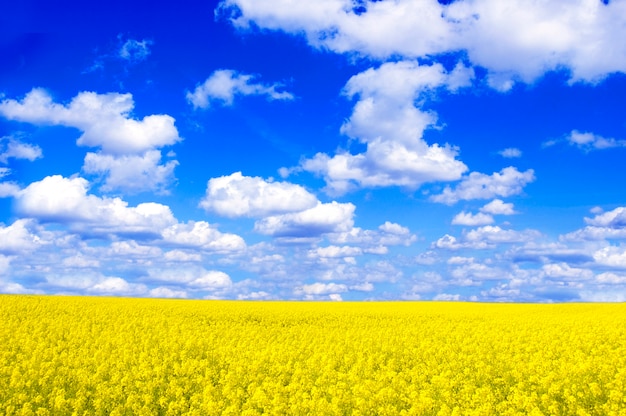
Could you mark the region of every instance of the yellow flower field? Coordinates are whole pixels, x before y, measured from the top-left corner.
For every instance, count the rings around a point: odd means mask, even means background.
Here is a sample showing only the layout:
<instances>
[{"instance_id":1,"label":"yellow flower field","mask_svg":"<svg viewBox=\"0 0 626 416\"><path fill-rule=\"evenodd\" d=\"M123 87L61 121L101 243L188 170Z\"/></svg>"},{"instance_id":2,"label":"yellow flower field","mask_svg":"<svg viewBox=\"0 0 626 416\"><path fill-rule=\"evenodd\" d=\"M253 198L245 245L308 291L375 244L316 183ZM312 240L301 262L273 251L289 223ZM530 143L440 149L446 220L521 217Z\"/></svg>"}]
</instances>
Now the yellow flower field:
<instances>
[{"instance_id":1,"label":"yellow flower field","mask_svg":"<svg viewBox=\"0 0 626 416\"><path fill-rule=\"evenodd\" d=\"M332 415L626 415L626 304L568 304L548 305L444 303L325 303L205 301L2 295L0 299L0 415L254 415L259 414Z\"/></svg>"}]
</instances>

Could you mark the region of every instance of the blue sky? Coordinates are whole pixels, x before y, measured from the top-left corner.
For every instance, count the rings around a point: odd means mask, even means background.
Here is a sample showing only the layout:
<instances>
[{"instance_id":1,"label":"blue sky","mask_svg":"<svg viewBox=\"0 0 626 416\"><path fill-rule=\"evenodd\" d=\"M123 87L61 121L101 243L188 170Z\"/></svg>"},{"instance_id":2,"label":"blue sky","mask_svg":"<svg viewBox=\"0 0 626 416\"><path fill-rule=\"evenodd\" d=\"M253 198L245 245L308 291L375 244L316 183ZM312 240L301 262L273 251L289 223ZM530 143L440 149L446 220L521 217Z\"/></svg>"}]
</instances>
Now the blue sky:
<instances>
[{"instance_id":1,"label":"blue sky","mask_svg":"<svg viewBox=\"0 0 626 416\"><path fill-rule=\"evenodd\" d=\"M379 1L334 0L292 2L284 0L185 1L174 6L160 2L113 1L104 3L25 1L4 5L0 26L0 292L224 299L374 300L452 300L541 302L626 300L626 104L626 1L578 0L566 3L535 0Z\"/></svg>"}]
</instances>

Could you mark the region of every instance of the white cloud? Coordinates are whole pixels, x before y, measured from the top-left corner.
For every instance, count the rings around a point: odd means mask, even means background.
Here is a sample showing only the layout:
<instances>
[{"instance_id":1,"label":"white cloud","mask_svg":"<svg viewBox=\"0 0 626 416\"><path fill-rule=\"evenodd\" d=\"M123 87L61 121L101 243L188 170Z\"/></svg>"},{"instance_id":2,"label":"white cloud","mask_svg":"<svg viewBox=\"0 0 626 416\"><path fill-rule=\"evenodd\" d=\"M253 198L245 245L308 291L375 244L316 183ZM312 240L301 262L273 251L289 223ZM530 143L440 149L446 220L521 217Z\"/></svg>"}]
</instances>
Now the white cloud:
<instances>
[{"instance_id":1,"label":"white cloud","mask_svg":"<svg viewBox=\"0 0 626 416\"><path fill-rule=\"evenodd\" d=\"M429 197L432 201L452 205L460 200L483 199L487 199L499 196L504 197L520 194L528 183L533 182L535 178L534 171L530 169L524 172L520 172L514 167L508 167L503 169L499 172L495 172L491 175L475 172L471 173L458 184L454 190L449 187L444 188L443 193Z\"/></svg>"},{"instance_id":2,"label":"white cloud","mask_svg":"<svg viewBox=\"0 0 626 416\"><path fill-rule=\"evenodd\" d=\"M218 252L227 252L244 250L246 246L244 240L236 234L222 233L205 221L190 221L186 223L180 223L172 225L163 230L162 235L165 242L183 247L196 248L200 248L207 251Z\"/></svg>"},{"instance_id":3,"label":"white cloud","mask_svg":"<svg viewBox=\"0 0 626 416\"><path fill-rule=\"evenodd\" d=\"M202 256L198 253L188 252L181 250L176 249L168 251L164 255L164 260L172 262L199 262L202 260Z\"/></svg>"},{"instance_id":4,"label":"white cloud","mask_svg":"<svg viewBox=\"0 0 626 416\"><path fill-rule=\"evenodd\" d=\"M118 52L118 56L122 59L127 61L133 63L139 62L145 60L149 56L151 52L149 47L152 45L152 41L148 40L143 40L139 41L134 39L127 39L121 46Z\"/></svg>"},{"instance_id":5,"label":"white cloud","mask_svg":"<svg viewBox=\"0 0 626 416\"><path fill-rule=\"evenodd\" d=\"M507 148L498 152L502 157L507 158L518 158L522 156L522 151L517 148Z\"/></svg>"},{"instance_id":6,"label":"white cloud","mask_svg":"<svg viewBox=\"0 0 626 416\"><path fill-rule=\"evenodd\" d=\"M580 294L581 301L588 302L626 302L626 291L598 291L594 292L588 291L582 291Z\"/></svg>"},{"instance_id":7,"label":"white cloud","mask_svg":"<svg viewBox=\"0 0 626 416\"><path fill-rule=\"evenodd\" d=\"M623 247L607 246L593 253L593 257L596 263L607 266L621 268L626 268L626 249Z\"/></svg>"},{"instance_id":8,"label":"white cloud","mask_svg":"<svg viewBox=\"0 0 626 416\"><path fill-rule=\"evenodd\" d=\"M450 275L456 280L455 284L466 285L473 285L476 281L489 280L498 280L506 278L507 276L506 272L498 268L479 263L469 262L457 266L451 270Z\"/></svg>"},{"instance_id":9,"label":"white cloud","mask_svg":"<svg viewBox=\"0 0 626 416\"><path fill-rule=\"evenodd\" d=\"M304 285L296 289L295 292L298 295L304 294L305 295L324 295L340 293L346 292L348 288L345 284L329 283L321 283L317 282L309 285Z\"/></svg>"},{"instance_id":10,"label":"white cloud","mask_svg":"<svg viewBox=\"0 0 626 416\"><path fill-rule=\"evenodd\" d=\"M601 284L616 284L614 285L622 284L626 284L626 275L610 272L606 272L600 274L596 276L596 281Z\"/></svg>"},{"instance_id":11,"label":"white cloud","mask_svg":"<svg viewBox=\"0 0 626 416\"><path fill-rule=\"evenodd\" d=\"M607 212L602 212L598 210L593 210L598 213L592 218L586 218L584 219L588 226L570 233L561 236L561 240L572 241L599 240L610 239L626 239L626 207L619 207Z\"/></svg>"},{"instance_id":12,"label":"white cloud","mask_svg":"<svg viewBox=\"0 0 626 416\"><path fill-rule=\"evenodd\" d=\"M463 211L458 214L452 219L452 225L459 225L474 226L492 224L494 221L493 217L490 215L482 213L483 212L474 214Z\"/></svg>"},{"instance_id":13,"label":"white cloud","mask_svg":"<svg viewBox=\"0 0 626 416\"><path fill-rule=\"evenodd\" d=\"M617 147L626 147L626 140L617 140L613 138L607 138L588 132L581 132L574 130L568 135L567 139L570 145L573 145L587 151L605 149Z\"/></svg>"},{"instance_id":14,"label":"white cloud","mask_svg":"<svg viewBox=\"0 0 626 416\"><path fill-rule=\"evenodd\" d=\"M17 195L20 191L20 187L16 184L12 182L0 182L0 198L8 197ZM2 168L0 168L0 179L2 176L2 172L3 174Z\"/></svg>"},{"instance_id":15,"label":"white cloud","mask_svg":"<svg viewBox=\"0 0 626 416\"><path fill-rule=\"evenodd\" d=\"M598 214L593 218L585 218L585 222L590 225L599 227L622 228L626 228L626 207L618 207L613 210L603 213Z\"/></svg>"},{"instance_id":16,"label":"white cloud","mask_svg":"<svg viewBox=\"0 0 626 416\"><path fill-rule=\"evenodd\" d=\"M290 237L303 238L318 237L324 234L331 233L344 232L350 230L353 226L353 218L355 207L352 203L338 203L334 201L330 203L319 203L314 207L300 212L278 215L267 217L257 221L254 228L257 232L278 237Z\"/></svg>"},{"instance_id":17,"label":"white cloud","mask_svg":"<svg viewBox=\"0 0 626 416\"><path fill-rule=\"evenodd\" d=\"M528 229L521 231L510 229L504 229L498 226L487 225L469 231L464 233L460 239L448 234L440 238L432 244L433 248L452 250L456 250L464 248L481 249L493 248L499 244L525 243L533 241L540 237L541 233L535 230Z\"/></svg>"},{"instance_id":18,"label":"white cloud","mask_svg":"<svg viewBox=\"0 0 626 416\"><path fill-rule=\"evenodd\" d=\"M147 287L142 284L138 284L130 283L123 279L118 277L109 277L86 289L89 292L93 292L98 294L115 295L144 295L147 291Z\"/></svg>"},{"instance_id":19,"label":"white cloud","mask_svg":"<svg viewBox=\"0 0 626 416\"><path fill-rule=\"evenodd\" d=\"M122 191L130 193L135 193L145 191L155 191L159 193L167 193L167 188L174 180L174 170L179 162L173 159L161 165L161 152L157 150L150 150L140 155L116 155L88 152L85 157L83 171L88 174L104 175L104 182L100 189L105 192L116 191Z\"/></svg>"},{"instance_id":20,"label":"white cloud","mask_svg":"<svg viewBox=\"0 0 626 416\"><path fill-rule=\"evenodd\" d=\"M554 264L547 264L542 267L542 270L547 278L560 280L564 279L571 280L587 280L592 278L594 274L591 270L569 266L567 263L558 263Z\"/></svg>"},{"instance_id":21,"label":"white cloud","mask_svg":"<svg viewBox=\"0 0 626 416\"><path fill-rule=\"evenodd\" d=\"M224 272L218 271L209 271L201 276L187 283L189 286L195 288L203 290L214 290L227 288L233 285L230 276Z\"/></svg>"},{"instance_id":22,"label":"white cloud","mask_svg":"<svg viewBox=\"0 0 626 416\"><path fill-rule=\"evenodd\" d=\"M352 290L364 292L370 292L374 290L374 285L369 282L365 282L360 284L350 286L349 289Z\"/></svg>"},{"instance_id":23,"label":"white cloud","mask_svg":"<svg viewBox=\"0 0 626 416\"><path fill-rule=\"evenodd\" d=\"M111 243L106 253L113 258L117 259L126 257L136 259L143 259L147 258L152 259L159 258L163 254L161 249L157 247L140 244L133 240L125 240L121 241L115 241Z\"/></svg>"},{"instance_id":24,"label":"white cloud","mask_svg":"<svg viewBox=\"0 0 626 416\"><path fill-rule=\"evenodd\" d=\"M262 217L300 211L315 207L318 203L317 198L301 186L285 182L268 182L259 177L253 177L243 176L240 171L230 175L210 179L207 186L206 195L200 203L200 207L210 210L227 217Z\"/></svg>"},{"instance_id":25,"label":"white cloud","mask_svg":"<svg viewBox=\"0 0 626 416\"><path fill-rule=\"evenodd\" d=\"M138 120L129 117L135 105L131 94L81 92L66 105L55 103L50 95L42 89L33 89L20 101L5 99L0 104L0 114L9 119L37 124L59 125L76 128L84 132L77 141L78 145L94 147L101 147L104 152L112 154L141 153L151 149L173 144L181 140L174 124L174 119L167 115L150 115Z\"/></svg>"},{"instance_id":26,"label":"white cloud","mask_svg":"<svg viewBox=\"0 0 626 416\"><path fill-rule=\"evenodd\" d=\"M441 64L421 65L415 61L386 63L375 69L370 69L352 77L343 90L349 98L358 96L352 115L341 128L341 132L367 145L367 151L357 154L340 152L331 157L323 152L301 162L300 168L321 176L326 180L328 193L339 195L359 187L400 186L415 189L425 182L458 180L468 168L456 158L458 150L451 145L427 144L422 138L424 130L436 124L436 114L422 110L415 105L416 101L425 99L424 93L439 88L455 89L468 84L472 74L462 65L447 73Z\"/></svg>"},{"instance_id":27,"label":"white cloud","mask_svg":"<svg viewBox=\"0 0 626 416\"><path fill-rule=\"evenodd\" d=\"M487 225L467 232L464 237L468 242L482 242L498 244L501 243L517 243L531 241L541 236L541 233L535 230L527 230L519 231L511 229L503 229L498 226L491 226Z\"/></svg>"},{"instance_id":28,"label":"white cloud","mask_svg":"<svg viewBox=\"0 0 626 416\"><path fill-rule=\"evenodd\" d=\"M365 252L384 254L387 252L386 246L403 245L407 246L416 241L417 237L411 233L409 229L399 224L387 221L374 230L368 230L357 227L354 227L347 231L332 234L328 235L329 241L338 244L354 244L364 247Z\"/></svg>"},{"instance_id":29,"label":"white cloud","mask_svg":"<svg viewBox=\"0 0 626 416\"><path fill-rule=\"evenodd\" d=\"M515 206L511 203L505 203L499 199L495 199L488 203L481 208L480 209L481 212L494 215L512 215L516 214L516 213L513 207Z\"/></svg>"},{"instance_id":30,"label":"white cloud","mask_svg":"<svg viewBox=\"0 0 626 416\"><path fill-rule=\"evenodd\" d=\"M148 294L150 297L161 298L186 298L189 296L185 290L178 290L160 286L150 290Z\"/></svg>"},{"instance_id":31,"label":"white cloud","mask_svg":"<svg viewBox=\"0 0 626 416\"><path fill-rule=\"evenodd\" d=\"M88 183L85 179L78 177L68 179L61 176L56 175L47 177L40 181L32 183L15 195L17 212L24 216L36 218L42 221L50 221L68 224L74 230L89 234L146 234L159 235L164 227L177 223L169 207L155 203L142 203L134 207L128 207L128 203L118 198L101 198L94 195L87 195Z\"/></svg>"},{"instance_id":32,"label":"white cloud","mask_svg":"<svg viewBox=\"0 0 626 416\"><path fill-rule=\"evenodd\" d=\"M577 0L565 3L536 0L512 0L505 3L498 0L457 1L445 6L434 0L418 2L407 0L358 3L363 8L357 13L353 2L340 0L294 3L287 0L223 0L218 11L238 28L259 27L263 29L280 30L296 35L303 34L312 46L326 48L339 53L356 53L383 59L394 56L424 57L463 50L472 64L489 69L488 80L492 86L501 90L511 89L515 79L531 83L548 71L565 69L569 70L572 80L594 82L611 73L626 71L626 46L614 41L626 37L626 5L619 1L604 2L585 0Z\"/></svg>"},{"instance_id":33,"label":"white cloud","mask_svg":"<svg viewBox=\"0 0 626 416\"><path fill-rule=\"evenodd\" d=\"M26 143L24 143L11 137L2 137L0 140L0 163L7 163L10 158L27 160L32 161L42 157L42 151L39 146Z\"/></svg>"},{"instance_id":34,"label":"white cloud","mask_svg":"<svg viewBox=\"0 0 626 416\"><path fill-rule=\"evenodd\" d=\"M319 247L313 250L309 250L308 257L315 258L339 258L359 256L359 255L363 254L363 250L359 247L345 246L336 246L333 245L325 247Z\"/></svg>"},{"instance_id":35,"label":"white cloud","mask_svg":"<svg viewBox=\"0 0 626 416\"><path fill-rule=\"evenodd\" d=\"M33 226L33 221L26 219L19 219L9 226L5 226L0 222L0 254L24 254L29 251L35 250L41 243L39 236L31 232L29 228Z\"/></svg>"},{"instance_id":36,"label":"white cloud","mask_svg":"<svg viewBox=\"0 0 626 416\"><path fill-rule=\"evenodd\" d=\"M461 295L459 294L453 294L441 293L443 294L439 294L434 297L433 298L434 301L460 301L461 299Z\"/></svg>"},{"instance_id":37,"label":"white cloud","mask_svg":"<svg viewBox=\"0 0 626 416\"><path fill-rule=\"evenodd\" d=\"M193 92L187 92L186 96L189 103L196 108L208 108L213 102L219 102L223 105L232 105L235 97L239 95L260 95L265 96L270 100L290 100L294 99L293 94L285 91L279 91L284 85L277 83L269 85L254 82L255 76L247 74L243 74L233 70L228 70L222 69L215 72L201 84L197 85Z\"/></svg>"}]
</instances>

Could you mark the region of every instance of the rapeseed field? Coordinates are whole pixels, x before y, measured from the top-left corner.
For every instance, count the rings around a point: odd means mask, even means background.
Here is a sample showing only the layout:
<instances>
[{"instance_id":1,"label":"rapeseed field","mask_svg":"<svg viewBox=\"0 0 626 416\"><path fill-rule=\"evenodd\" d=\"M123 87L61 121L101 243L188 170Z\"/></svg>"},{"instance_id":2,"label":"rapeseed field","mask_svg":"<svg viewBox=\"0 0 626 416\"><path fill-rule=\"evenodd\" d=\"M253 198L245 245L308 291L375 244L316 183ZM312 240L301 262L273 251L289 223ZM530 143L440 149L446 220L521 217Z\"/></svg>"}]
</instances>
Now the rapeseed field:
<instances>
[{"instance_id":1,"label":"rapeseed field","mask_svg":"<svg viewBox=\"0 0 626 416\"><path fill-rule=\"evenodd\" d=\"M562 304L552 305L401 302L351 303L241 302L0 295L0 414L5 415L503 415L626 415L626 304Z\"/></svg>"}]
</instances>

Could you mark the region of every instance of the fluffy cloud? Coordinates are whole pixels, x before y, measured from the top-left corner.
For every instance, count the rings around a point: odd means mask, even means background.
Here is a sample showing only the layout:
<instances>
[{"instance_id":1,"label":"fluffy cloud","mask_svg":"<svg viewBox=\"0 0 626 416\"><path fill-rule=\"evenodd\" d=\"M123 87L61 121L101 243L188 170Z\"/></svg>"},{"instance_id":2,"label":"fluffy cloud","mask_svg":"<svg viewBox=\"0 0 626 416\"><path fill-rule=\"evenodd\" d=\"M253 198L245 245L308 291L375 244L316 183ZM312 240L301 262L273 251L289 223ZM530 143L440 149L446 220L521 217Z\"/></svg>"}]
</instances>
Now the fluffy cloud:
<instances>
[{"instance_id":1,"label":"fluffy cloud","mask_svg":"<svg viewBox=\"0 0 626 416\"><path fill-rule=\"evenodd\" d=\"M175 160L171 160L164 164L160 164L161 160L161 152L157 150L151 150L139 155L114 155L90 152L86 154L84 162L83 171L88 174L104 175L104 182L100 189L105 192L122 190L128 193L135 193L145 191L155 191L159 193L167 193L167 189L174 180L174 170L179 162Z\"/></svg>"},{"instance_id":2,"label":"fluffy cloud","mask_svg":"<svg viewBox=\"0 0 626 416\"><path fill-rule=\"evenodd\" d=\"M183 223L177 221L168 206L156 203L142 203L130 208L127 203L119 198L98 197L88 193L88 182L82 178L66 178L59 176L49 176L40 181L32 183L16 195L16 208L20 215L37 219L43 222L55 222L67 225L73 231L85 236L122 236L146 239L155 243L198 248L208 251L226 252L245 249L245 243L242 238L234 234L222 233L204 221ZM113 243L111 247L132 248L127 241Z\"/></svg>"},{"instance_id":3,"label":"fluffy cloud","mask_svg":"<svg viewBox=\"0 0 626 416\"><path fill-rule=\"evenodd\" d=\"M432 244L433 248L452 250L456 250L464 248L481 249L493 248L497 245L502 244L523 243L532 241L540 237L542 234L535 230L527 230L519 231L511 229L504 229L498 226L487 225L463 233L462 237L459 239L451 235L447 234L440 238Z\"/></svg>"},{"instance_id":4,"label":"fluffy cloud","mask_svg":"<svg viewBox=\"0 0 626 416\"><path fill-rule=\"evenodd\" d=\"M570 241L603 240L606 239L626 239L626 207L619 207L607 212L599 212L592 218L586 218L584 219L588 226L570 233L561 236L561 240Z\"/></svg>"},{"instance_id":5,"label":"fluffy cloud","mask_svg":"<svg viewBox=\"0 0 626 416\"><path fill-rule=\"evenodd\" d=\"M233 70L217 70L201 84L196 87L193 92L187 92L187 101L196 108L208 108L213 102L219 102L224 105L232 105L234 101L235 96L242 95L260 95L265 96L270 100L291 100L295 97L291 93L284 91L279 91L283 86L277 83L270 85L262 84L253 82L255 78L253 75L239 73Z\"/></svg>"},{"instance_id":6,"label":"fluffy cloud","mask_svg":"<svg viewBox=\"0 0 626 416\"><path fill-rule=\"evenodd\" d=\"M336 246L332 245L325 247L319 247L313 250L309 250L308 256L312 258L341 258L358 256L362 254L363 250L359 247L343 246Z\"/></svg>"},{"instance_id":7,"label":"fluffy cloud","mask_svg":"<svg viewBox=\"0 0 626 416\"><path fill-rule=\"evenodd\" d=\"M490 214L495 215L512 215L516 214L516 213L513 207L515 206L511 203L505 203L501 199L496 199L483 206L480 210L481 212Z\"/></svg>"},{"instance_id":8,"label":"fluffy cloud","mask_svg":"<svg viewBox=\"0 0 626 416\"><path fill-rule=\"evenodd\" d=\"M227 217L262 217L300 211L315 207L318 203L317 198L301 186L284 182L268 182L259 177L253 177L243 176L240 171L230 175L210 179L207 186L206 195L200 203L201 207Z\"/></svg>"},{"instance_id":9,"label":"fluffy cloud","mask_svg":"<svg viewBox=\"0 0 626 416\"><path fill-rule=\"evenodd\" d=\"M626 268L626 249L623 247L608 246L597 251L593 255L594 260L598 264L611 267L622 268Z\"/></svg>"},{"instance_id":10,"label":"fluffy cloud","mask_svg":"<svg viewBox=\"0 0 626 416\"><path fill-rule=\"evenodd\" d=\"M237 251L245 249L245 242L241 237L235 234L226 233L222 233L205 221L190 221L186 223L175 224L163 230L162 235L165 242L176 245L181 247L196 248L214 252L224 252Z\"/></svg>"},{"instance_id":11,"label":"fluffy cloud","mask_svg":"<svg viewBox=\"0 0 626 416\"><path fill-rule=\"evenodd\" d=\"M188 282L188 285L194 288L204 290L210 290L223 289L231 286L232 282L229 275L223 272L219 271L208 271L201 276Z\"/></svg>"},{"instance_id":12,"label":"fluffy cloud","mask_svg":"<svg viewBox=\"0 0 626 416\"><path fill-rule=\"evenodd\" d=\"M592 278L594 274L591 270L569 266L567 263L559 263L555 264L547 264L542 267L542 270L547 278L561 280L564 278L568 280L587 280Z\"/></svg>"},{"instance_id":13,"label":"fluffy cloud","mask_svg":"<svg viewBox=\"0 0 626 416\"><path fill-rule=\"evenodd\" d=\"M329 283L321 283L317 282L309 285L305 285L295 290L295 294L300 295L325 295L341 293L345 292L349 289L345 284Z\"/></svg>"},{"instance_id":14,"label":"fluffy cloud","mask_svg":"<svg viewBox=\"0 0 626 416\"><path fill-rule=\"evenodd\" d=\"M480 212L475 214L470 213L463 211L455 216L452 221L452 225L458 225L475 226L492 224L494 221L493 215L511 215L515 214L512 203L505 203L499 199L495 199L481 208L480 207Z\"/></svg>"},{"instance_id":15,"label":"fluffy cloud","mask_svg":"<svg viewBox=\"0 0 626 416\"><path fill-rule=\"evenodd\" d=\"M174 144L180 140L173 118L167 115L150 115L138 120L128 117L135 106L131 94L81 92L66 105L55 103L50 95L42 89L32 89L21 101L6 99L0 103L0 114L9 119L37 124L59 125L77 128L83 132L77 141L78 145L94 147L101 147L104 152L112 154L141 153L151 149Z\"/></svg>"},{"instance_id":16,"label":"fluffy cloud","mask_svg":"<svg viewBox=\"0 0 626 416\"><path fill-rule=\"evenodd\" d=\"M616 44L614 40L626 37L626 5L622 2L605 2L586 0L577 0L566 4L541 0L501 2L497 0L456 1L446 6L435 0L415 2L409 0L355 3L345 0L329 0L295 4L286 0L223 0L219 13L240 28L247 28L253 25L265 29L280 30L293 34L304 34L311 45L326 48L341 53L356 53L383 59L394 56L423 57L459 51L464 52L472 64L489 69L489 84L500 90L510 89L515 79L531 83L549 70L569 69L572 81L584 80L593 82L611 73L626 71L626 45Z\"/></svg>"},{"instance_id":17,"label":"fluffy cloud","mask_svg":"<svg viewBox=\"0 0 626 416\"><path fill-rule=\"evenodd\" d=\"M376 254L385 254L387 251L387 246L403 245L407 246L416 241L417 237L411 233L409 229L399 224L387 221L374 230L368 230L357 227L354 227L347 231L329 234L327 239L336 244L354 244L363 247L364 252Z\"/></svg>"},{"instance_id":18,"label":"fluffy cloud","mask_svg":"<svg viewBox=\"0 0 626 416\"><path fill-rule=\"evenodd\" d=\"M123 279L118 277L110 277L88 288L86 291L103 295L131 295L135 296L140 295L144 295L147 291L147 287L142 284L138 284L130 283Z\"/></svg>"},{"instance_id":19,"label":"fluffy cloud","mask_svg":"<svg viewBox=\"0 0 626 416\"><path fill-rule=\"evenodd\" d=\"M21 215L38 219L42 221L50 221L68 224L73 229L89 234L138 234L159 235L163 228L176 223L175 218L168 207L157 203L144 203L129 208L127 203L119 198L101 198L94 195L88 195L88 182L81 177L65 178L57 175L47 177L40 181L32 183L18 193L15 197L17 210Z\"/></svg>"},{"instance_id":20,"label":"fluffy cloud","mask_svg":"<svg viewBox=\"0 0 626 416\"><path fill-rule=\"evenodd\" d=\"M507 148L498 152L502 157L507 158L518 158L522 156L522 152L519 149L515 148Z\"/></svg>"},{"instance_id":21,"label":"fluffy cloud","mask_svg":"<svg viewBox=\"0 0 626 416\"><path fill-rule=\"evenodd\" d=\"M504 243L517 243L531 241L537 238L542 234L535 230L527 230L519 231L511 229L503 229L498 226L484 226L470 231L465 235L465 239L469 242L484 242L497 244Z\"/></svg>"},{"instance_id":22,"label":"fluffy cloud","mask_svg":"<svg viewBox=\"0 0 626 416\"><path fill-rule=\"evenodd\" d=\"M574 130L568 135L567 140L570 145L576 146L586 151L597 150L619 147L626 147L626 140L617 140L613 138L607 138L588 132L581 132Z\"/></svg>"},{"instance_id":23,"label":"fluffy cloud","mask_svg":"<svg viewBox=\"0 0 626 416\"><path fill-rule=\"evenodd\" d=\"M495 221L492 216L484 213L480 213L474 214L463 211L458 214L452 219L452 225L459 225L474 226L491 224Z\"/></svg>"},{"instance_id":24,"label":"fluffy cloud","mask_svg":"<svg viewBox=\"0 0 626 416\"><path fill-rule=\"evenodd\" d=\"M319 202L315 207L299 212L272 216L261 219L255 223L255 231L260 233L279 237L302 238L315 238L321 236L322 234L344 232L350 230L353 226L353 218L355 207L352 203L338 203L334 201L330 203L323 203Z\"/></svg>"},{"instance_id":25,"label":"fluffy cloud","mask_svg":"<svg viewBox=\"0 0 626 416\"><path fill-rule=\"evenodd\" d=\"M488 175L476 172L471 173L460 182L454 190L449 187L444 188L443 193L429 197L432 201L451 205L461 200L484 199L494 198L498 196L505 197L520 194L526 185L535 179L534 172L532 169L522 172L518 171L515 167L507 167L498 172Z\"/></svg>"},{"instance_id":26,"label":"fluffy cloud","mask_svg":"<svg viewBox=\"0 0 626 416\"><path fill-rule=\"evenodd\" d=\"M138 120L131 117L134 104L131 94L81 92L66 105L54 102L49 94L42 89L32 89L21 101L6 99L0 103L0 114L9 119L43 125L58 125L76 128L82 132L77 141L77 145L102 148L100 152L87 154L84 167L85 172L105 175L106 179L102 190L146 191L161 191L172 181L174 169L178 162L170 161L164 165L160 165L160 152L154 149L177 143L181 139L174 124L174 119L168 115L150 115ZM37 148L23 145L12 152L19 151L21 155L31 157L37 156Z\"/></svg>"},{"instance_id":27,"label":"fluffy cloud","mask_svg":"<svg viewBox=\"0 0 626 416\"><path fill-rule=\"evenodd\" d=\"M352 77L345 86L345 94L349 97L359 97L351 116L343 125L341 132L367 145L365 153L353 154L342 151L333 156L321 153L301 162L301 169L323 176L327 184L327 192L334 194L343 194L358 187L400 186L415 189L425 182L458 180L468 167L456 159L457 149L449 145L427 144L422 138L424 130L436 124L436 114L416 108L415 103L426 91L444 87L453 90L468 85L473 73L462 65L458 65L453 71L447 73L441 64L421 65L414 60L382 64L378 69L370 69Z\"/></svg>"},{"instance_id":28,"label":"fluffy cloud","mask_svg":"<svg viewBox=\"0 0 626 416\"><path fill-rule=\"evenodd\" d=\"M40 243L40 238L35 234L33 234L29 228L33 226L33 220L21 219L16 221L7 227L0 223L0 254L18 254L36 249Z\"/></svg>"},{"instance_id":29,"label":"fluffy cloud","mask_svg":"<svg viewBox=\"0 0 626 416\"><path fill-rule=\"evenodd\" d=\"M42 151L39 146L26 143L24 143L11 137L2 137L0 140L0 163L7 163L10 158L27 160L32 161L42 157Z\"/></svg>"}]
</instances>

